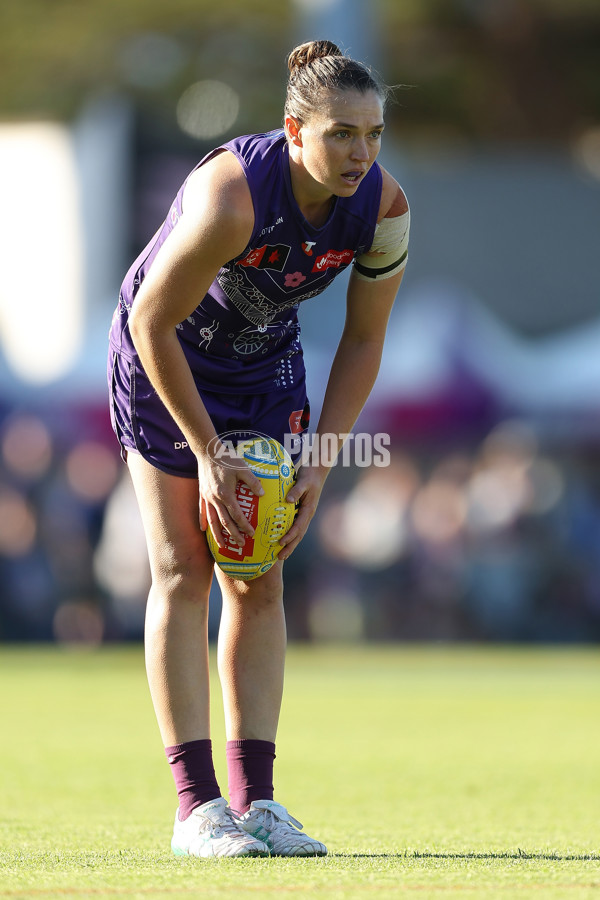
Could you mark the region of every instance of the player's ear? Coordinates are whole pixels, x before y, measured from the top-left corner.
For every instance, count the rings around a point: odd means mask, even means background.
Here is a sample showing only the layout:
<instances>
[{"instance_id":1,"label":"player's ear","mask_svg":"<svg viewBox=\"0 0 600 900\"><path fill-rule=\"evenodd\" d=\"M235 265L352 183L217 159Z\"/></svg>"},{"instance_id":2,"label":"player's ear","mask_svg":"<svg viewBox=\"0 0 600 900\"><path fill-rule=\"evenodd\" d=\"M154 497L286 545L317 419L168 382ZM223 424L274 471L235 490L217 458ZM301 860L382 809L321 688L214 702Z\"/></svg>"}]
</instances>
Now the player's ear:
<instances>
[{"instance_id":1,"label":"player's ear","mask_svg":"<svg viewBox=\"0 0 600 900\"><path fill-rule=\"evenodd\" d=\"M285 130L288 140L296 146L302 147L302 140L300 132L302 125L301 121L296 117L287 114L284 121Z\"/></svg>"}]
</instances>

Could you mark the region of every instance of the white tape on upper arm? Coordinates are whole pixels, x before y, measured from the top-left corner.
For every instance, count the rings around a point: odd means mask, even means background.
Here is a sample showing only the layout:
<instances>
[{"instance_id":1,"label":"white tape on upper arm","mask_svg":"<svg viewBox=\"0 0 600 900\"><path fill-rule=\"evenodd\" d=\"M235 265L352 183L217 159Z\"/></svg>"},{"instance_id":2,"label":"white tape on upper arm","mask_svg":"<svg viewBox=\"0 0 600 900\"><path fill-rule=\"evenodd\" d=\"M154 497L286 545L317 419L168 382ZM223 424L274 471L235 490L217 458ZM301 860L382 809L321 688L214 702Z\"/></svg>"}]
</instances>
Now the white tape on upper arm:
<instances>
[{"instance_id":1,"label":"white tape on upper arm","mask_svg":"<svg viewBox=\"0 0 600 900\"><path fill-rule=\"evenodd\" d=\"M369 251L362 254L354 260L354 271L357 277L367 281L379 280L391 277L404 269L407 259L410 224L410 210L400 216L382 219L376 227L372 246Z\"/></svg>"}]
</instances>

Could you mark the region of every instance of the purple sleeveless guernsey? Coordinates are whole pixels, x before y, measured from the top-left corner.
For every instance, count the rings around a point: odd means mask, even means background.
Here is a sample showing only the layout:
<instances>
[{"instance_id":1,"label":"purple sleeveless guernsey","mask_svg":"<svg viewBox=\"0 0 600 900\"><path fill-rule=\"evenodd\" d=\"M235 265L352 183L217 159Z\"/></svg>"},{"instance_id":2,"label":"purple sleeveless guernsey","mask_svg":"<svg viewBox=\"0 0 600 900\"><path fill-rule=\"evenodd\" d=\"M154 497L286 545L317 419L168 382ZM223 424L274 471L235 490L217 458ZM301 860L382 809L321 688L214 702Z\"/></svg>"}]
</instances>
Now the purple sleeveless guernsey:
<instances>
[{"instance_id":1,"label":"purple sleeveless guernsey","mask_svg":"<svg viewBox=\"0 0 600 900\"><path fill-rule=\"evenodd\" d=\"M215 149L198 164L202 165L222 149L230 150L241 163L250 188L256 220L250 241L244 252L221 268L205 297L189 317L177 326L177 333L197 387L218 435L237 433L241 439L259 430L284 443L287 435L301 436L308 426L310 408L306 395L305 374L297 312L300 302L320 294L355 256L371 247L381 199L382 172L375 163L351 198L335 198L328 220L318 229L304 219L291 189L287 142L282 130L264 134L243 136ZM157 253L182 216L183 183L160 230L131 266L124 280L111 327L108 373L112 425L121 445L123 459L129 449L140 453L157 468L172 474L197 478L197 462L185 439L149 381L131 339L127 320L138 290ZM293 458L302 447L294 442Z\"/></svg>"},{"instance_id":2,"label":"purple sleeveless guernsey","mask_svg":"<svg viewBox=\"0 0 600 900\"><path fill-rule=\"evenodd\" d=\"M350 264L355 255L368 249L372 243L380 204L382 176L378 164L374 164L352 197L335 199L328 221L318 229L306 222L292 194L287 143L282 129L270 133L240 137L211 152L199 163L199 167L223 148L233 152L242 165L249 185L255 212L255 227L245 252L222 267L201 304L176 330L198 387L231 394L256 394L289 387L305 375L297 314L299 303L320 293ZM111 349L131 360L138 360L126 321L136 294L157 253L181 216L184 184L177 195L162 228L134 262L123 283L110 334Z\"/></svg>"}]
</instances>

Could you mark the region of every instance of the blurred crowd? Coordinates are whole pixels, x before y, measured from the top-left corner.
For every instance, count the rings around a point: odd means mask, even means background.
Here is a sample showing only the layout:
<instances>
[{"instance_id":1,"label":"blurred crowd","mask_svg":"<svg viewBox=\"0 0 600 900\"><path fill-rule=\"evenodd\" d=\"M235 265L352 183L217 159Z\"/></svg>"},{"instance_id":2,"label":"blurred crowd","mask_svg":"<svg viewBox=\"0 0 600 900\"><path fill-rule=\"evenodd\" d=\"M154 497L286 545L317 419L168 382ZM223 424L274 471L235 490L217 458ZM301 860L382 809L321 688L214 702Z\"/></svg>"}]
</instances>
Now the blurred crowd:
<instances>
[{"instance_id":1,"label":"blurred crowd","mask_svg":"<svg viewBox=\"0 0 600 900\"><path fill-rule=\"evenodd\" d=\"M499 422L488 433L462 450L434 446L393 453L391 467L333 471L317 522L304 547L304 558L294 558L288 563L295 631L306 637L358 639L549 641L594 641L600 636L600 496L597 489L599 469L591 452L540 446L532 429L520 421Z\"/></svg>"},{"instance_id":2,"label":"blurred crowd","mask_svg":"<svg viewBox=\"0 0 600 900\"><path fill-rule=\"evenodd\" d=\"M594 450L568 445L548 446L525 421L501 421L458 448L437 440L405 443L399 435L392 435L390 467L336 466L331 473L316 517L303 543L286 564L286 602L291 640L393 640L594 641L600 639L600 469ZM141 639L149 573L142 528L126 467L120 461L104 408L64 408L4 411L0 424L0 641L32 640L90 644ZM210 636L217 636L220 598L214 590Z\"/></svg>"},{"instance_id":3,"label":"blurred crowd","mask_svg":"<svg viewBox=\"0 0 600 900\"><path fill-rule=\"evenodd\" d=\"M106 532L110 527L110 507L119 493L124 468L115 451L104 409L53 407L42 410L5 412L0 425L0 640L53 640L97 644L103 640L140 636L147 577L143 543L135 544L137 518L126 544L131 563L123 577L123 589L111 590L110 578L119 576L104 570L102 555ZM138 583L131 584L133 570L138 571Z\"/></svg>"}]
</instances>

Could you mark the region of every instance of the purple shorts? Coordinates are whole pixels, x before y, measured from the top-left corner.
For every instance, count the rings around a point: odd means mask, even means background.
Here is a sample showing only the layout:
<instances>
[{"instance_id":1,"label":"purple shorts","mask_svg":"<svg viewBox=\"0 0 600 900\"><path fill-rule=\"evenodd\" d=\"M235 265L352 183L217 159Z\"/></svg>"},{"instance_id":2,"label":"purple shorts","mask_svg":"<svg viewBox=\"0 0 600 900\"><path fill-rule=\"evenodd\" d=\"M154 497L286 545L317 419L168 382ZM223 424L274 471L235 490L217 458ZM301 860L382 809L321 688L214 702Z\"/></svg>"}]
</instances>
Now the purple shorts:
<instances>
[{"instance_id":1,"label":"purple shorts","mask_svg":"<svg viewBox=\"0 0 600 900\"><path fill-rule=\"evenodd\" d=\"M198 478L197 461L182 433L156 393L139 362L127 359L111 347L108 362L108 374L111 422L121 448L121 456L125 461L128 451L137 452L155 467L169 474L185 477ZM295 462L302 450L302 438L309 424L310 408L306 393L305 378L300 383L264 394L216 393L197 387L218 435L234 444L257 433L273 437L285 446Z\"/></svg>"}]
</instances>

